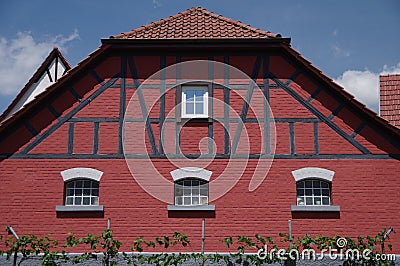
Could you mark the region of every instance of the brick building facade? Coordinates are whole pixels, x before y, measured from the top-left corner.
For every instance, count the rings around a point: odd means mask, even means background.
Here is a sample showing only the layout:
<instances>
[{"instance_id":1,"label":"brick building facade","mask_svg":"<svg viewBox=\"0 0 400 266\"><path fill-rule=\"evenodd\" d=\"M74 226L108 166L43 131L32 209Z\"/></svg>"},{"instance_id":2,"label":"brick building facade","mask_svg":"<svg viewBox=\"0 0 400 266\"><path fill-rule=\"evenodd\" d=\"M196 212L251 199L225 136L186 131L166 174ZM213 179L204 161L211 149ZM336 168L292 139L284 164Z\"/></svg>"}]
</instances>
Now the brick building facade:
<instances>
[{"instance_id":1,"label":"brick building facade","mask_svg":"<svg viewBox=\"0 0 400 266\"><path fill-rule=\"evenodd\" d=\"M136 236L155 237L179 231L188 235L196 252L201 248L201 219L206 218L206 251L225 251L220 239L228 236L261 234L274 236L287 231L287 221L292 219L293 235L315 234L356 236L374 235L383 228L400 228L399 179L400 131L356 100L292 48L289 39L223 17L200 8L193 8L169 18L102 40L102 45L72 69L66 68L66 72L32 100L17 110L2 116L0 128L0 229L10 224L20 234L50 235L61 240L69 230L79 235L102 232L110 217L115 237L128 245ZM400 238L398 234L391 237L395 252L400 253Z\"/></svg>"}]
</instances>

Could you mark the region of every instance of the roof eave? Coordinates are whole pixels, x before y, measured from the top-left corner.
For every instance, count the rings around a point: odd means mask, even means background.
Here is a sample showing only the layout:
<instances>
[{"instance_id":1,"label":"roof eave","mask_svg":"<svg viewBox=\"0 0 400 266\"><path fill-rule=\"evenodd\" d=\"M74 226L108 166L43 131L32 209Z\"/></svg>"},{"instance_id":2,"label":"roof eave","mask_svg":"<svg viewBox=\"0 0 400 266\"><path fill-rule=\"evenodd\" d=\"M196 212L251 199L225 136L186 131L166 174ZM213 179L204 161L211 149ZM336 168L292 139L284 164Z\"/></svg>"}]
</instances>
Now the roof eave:
<instances>
[{"instance_id":1,"label":"roof eave","mask_svg":"<svg viewBox=\"0 0 400 266\"><path fill-rule=\"evenodd\" d=\"M292 38L281 38L275 37L277 38L193 38L185 39L181 38L169 39L131 39L113 38L101 39L102 44L121 45L119 44L127 45L154 46L167 45L170 47L176 45L181 45L185 44L196 45L204 47L204 45L209 46L219 45L221 44L234 46L245 45L255 45L277 43L285 43L290 44Z\"/></svg>"}]
</instances>

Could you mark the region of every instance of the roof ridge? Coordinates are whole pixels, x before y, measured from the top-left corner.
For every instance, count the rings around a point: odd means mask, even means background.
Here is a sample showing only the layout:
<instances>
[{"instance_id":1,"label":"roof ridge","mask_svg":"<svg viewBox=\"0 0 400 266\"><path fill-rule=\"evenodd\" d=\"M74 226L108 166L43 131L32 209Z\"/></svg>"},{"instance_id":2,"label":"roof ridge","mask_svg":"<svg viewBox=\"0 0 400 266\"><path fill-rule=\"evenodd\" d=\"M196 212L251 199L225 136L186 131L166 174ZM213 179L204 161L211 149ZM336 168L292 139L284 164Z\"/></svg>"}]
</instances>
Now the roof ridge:
<instances>
[{"instance_id":1,"label":"roof ridge","mask_svg":"<svg viewBox=\"0 0 400 266\"><path fill-rule=\"evenodd\" d=\"M163 18L159 20L152 22L149 23L145 25L140 26L140 27L127 32L123 32L117 35L109 37L112 38L121 38L128 35L128 34L132 34L132 33L141 31L153 26L160 25L175 18L178 18L182 16L192 10L196 9L196 7L192 7L192 8L180 12L172 16L166 17L168 18Z\"/></svg>"},{"instance_id":2,"label":"roof ridge","mask_svg":"<svg viewBox=\"0 0 400 266\"><path fill-rule=\"evenodd\" d=\"M227 22L231 24L236 25L249 30L257 33L264 34L268 37L281 37L281 35L279 34L274 34L269 31L265 31L259 28L254 27L248 24L241 22L242 21L232 19L213 12L201 7L196 8L199 9L203 11L206 14L210 15L223 21Z\"/></svg>"},{"instance_id":3,"label":"roof ridge","mask_svg":"<svg viewBox=\"0 0 400 266\"><path fill-rule=\"evenodd\" d=\"M172 16L152 22L135 29L125 32L119 34L114 36L110 36L110 38L120 38L129 37L135 34L153 27L161 25L183 16L192 14L194 12L199 11L206 15L210 16L219 20L230 24L250 31L256 33L263 35L266 37L281 37L281 35L272 33L269 31L265 31L260 29L244 23L240 21L225 17L219 14L217 14L202 7L193 7L178 13Z\"/></svg>"}]
</instances>

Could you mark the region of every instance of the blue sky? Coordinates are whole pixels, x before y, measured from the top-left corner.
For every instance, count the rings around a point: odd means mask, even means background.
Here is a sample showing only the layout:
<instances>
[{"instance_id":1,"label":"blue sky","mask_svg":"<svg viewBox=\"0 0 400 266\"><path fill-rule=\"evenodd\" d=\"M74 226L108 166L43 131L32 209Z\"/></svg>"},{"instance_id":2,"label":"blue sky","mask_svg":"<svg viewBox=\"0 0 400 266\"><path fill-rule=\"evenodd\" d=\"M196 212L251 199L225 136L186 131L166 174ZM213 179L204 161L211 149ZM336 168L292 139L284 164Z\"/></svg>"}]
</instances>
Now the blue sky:
<instances>
[{"instance_id":1,"label":"blue sky","mask_svg":"<svg viewBox=\"0 0 400 266\"><path fill-rule=\"evenodd\" d=\"M96 0L71 0L67 1L51 0L16 0L0 2L0 113L5 109L54 46L58 46L73 67L101 44L99 40L175 14L194 6L201 6L211 11L256 27L292 38L292 46L326 74L342 85L359 99L373 109L378 111L378 74L400 73L400 1L396 0L308 0L256 1L222 0L218 1L162 0L135 1L129 0L108 1Z\"/></svg>"}]
</instances>

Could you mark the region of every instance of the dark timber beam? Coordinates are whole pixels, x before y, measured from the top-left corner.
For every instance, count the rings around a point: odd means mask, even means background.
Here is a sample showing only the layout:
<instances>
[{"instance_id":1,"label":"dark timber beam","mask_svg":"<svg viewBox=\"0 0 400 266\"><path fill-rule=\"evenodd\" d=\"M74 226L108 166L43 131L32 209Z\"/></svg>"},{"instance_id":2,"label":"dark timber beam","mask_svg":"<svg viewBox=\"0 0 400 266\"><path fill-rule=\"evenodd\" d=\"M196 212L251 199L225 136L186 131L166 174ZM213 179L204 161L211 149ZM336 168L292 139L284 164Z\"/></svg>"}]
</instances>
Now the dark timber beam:
<instances>
[{"instance_id":1,"label":"dark timber beam","mask_svg":"<svg viewBox=\"0 0 400 266\"><path fill-rule=\"evenodd\" d=\"M123 127L125 115L126 107L126 87L127 67L127 57L122 55L121 60L121 68L120 89L120 105L119 116L118 137L118 154L122 154L123 152L123 131L124 131Z\"/></svg>"},{"instance_id":2,"label":"dark timber beam","mask_svg":"<svg viewBox=\"0 0 400 266\"><path fill-rule=\"evenodd\" d=\"M118 72L118 74L106 82L86 99L82 101L79 105L72 110L62 118L55 124L52 126L35 140L25 147L21 152L21 154L25 154L29 152L54 132L60 127L77 113L85 107L92 101L98 97L100 95L109 87L117 81L120 74Z\"/></svg>"},{"instance_id":3,"label":"dark timber beam","mask_svg":"<svg viewBox=\"0 0 400 266\"><path fill-rule=\"evenodd\" d=\"M291 96L300 103L307 109L316 116L323 122L333 129L333 130L345 139L364 154L370 154L370 152L363 146L345 132L330 120L326 117L313 106L309 103L303 100L302 97L289 87L284 84L281 80L275 77L274 76L273 80L275 83L283 89ZM271 72L271 76L273 75Z\"/></svg>"},{"instance_id":4,"label":"dark timber beam","mask_svg":"<svg viewBox=\"0 0 400 266\"><path fill-rule=\"evenodd\" d=\"M139 82L136 66L133 57L129 57L128 60L129 67L136 86L137 86L136 93L137 93L141 109L142 115L145 120L145 127L149 141L151 147L152 153L153 154L158 154L158 153L153 132L150 122L148 118L148 111L146 105L144 96L142 90L140 86L140 80Z\"/></svg>"},{"instance_id":5,"label":"dark timber beam","mask_svg":"<svg viewBox=\"0 0 400 266\"><path fill-rule=\"evenodd\" d=\"M237 127L232 145L232 154L235 154L237 149L240 138L246 117L248 112L249 106L253 93L255 85L260 68L262 62L262 58L261 56L257 56L256 61L252 72L251 79L255 82L250 84L249 85L245 98L240 115L240 119L238 124Z\"/></svg>"}]
</instances>

